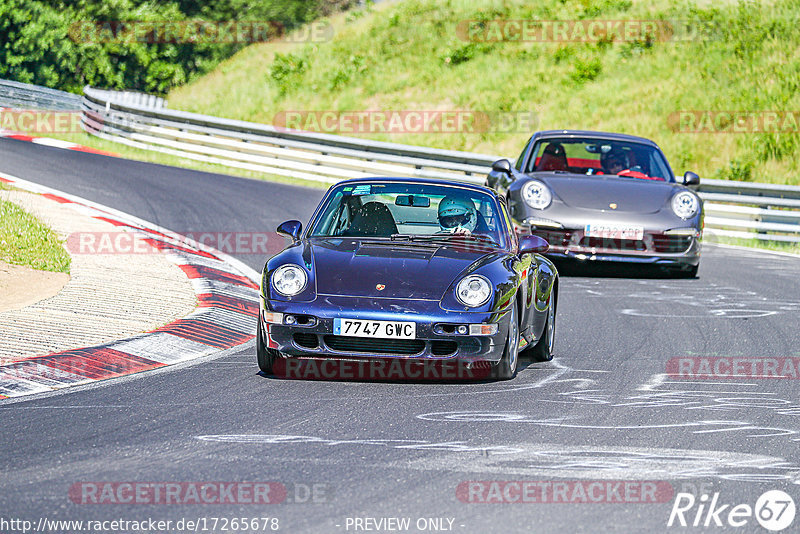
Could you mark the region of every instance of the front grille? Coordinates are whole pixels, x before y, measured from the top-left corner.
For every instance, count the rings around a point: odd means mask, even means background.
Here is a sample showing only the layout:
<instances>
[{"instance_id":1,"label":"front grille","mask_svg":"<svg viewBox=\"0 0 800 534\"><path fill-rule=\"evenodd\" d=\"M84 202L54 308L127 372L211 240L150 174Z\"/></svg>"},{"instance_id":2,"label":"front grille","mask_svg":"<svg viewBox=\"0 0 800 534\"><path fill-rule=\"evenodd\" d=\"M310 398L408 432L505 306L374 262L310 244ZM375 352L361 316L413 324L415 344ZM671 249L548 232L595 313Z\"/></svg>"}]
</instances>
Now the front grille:
<instances>
[{"instance_id":1,"label":"front grille","mask_svg":"<svg viewBox=\"0 0 800 534\"><path fill-rule=\"evenodd\" d=\"M293 339L296 345L304 348L315 349L318 347L318 339L316 334L310 333L293 333Z\"/></svg>"},{"instance_id":2,"label":"front grille","mask_svg":"<svg viewBox=\"0 0 800 534\"><path fill-rule=\"evenodd\" d=\"M631 240L591 237L583 237L578 244L582 247L587 248L620 251L644 251L648 249L643 240Z\"/></svg>"},{"instance_id":3,"label":"front grille","mask_svg":"<svg viewBox=\"0 0 800 534\"><path fill-rule=\"evenodd\" d=\"M665 253L679 253L687 250L691 244L692 237L691 236L652 234L654 248L656 252Z\"/></svg>"},{"instance_id":4,"label":"front grille","mask_svg":"<svg viewBox=\"0 0 800 534\"><path fill-rule=\"evenodd\" d=\"M431 353L436 356L444 356L452 354L456 352L458 345L455 341L445 340L433 340L431 343Z\"/></svg>"},{"instance_id":5,"label":"front grille","mask_svg":"<svg viewBox=\"0 0 800 534\"><path fill-rule=\"evenodd\" d=\"M412 355L418 354L423 352L425 348L425 342L421 340L389 339L379 339L332 335L325 335L324 340L325 344L331 349L336 351L371 354L389 354Z\"/></svg>"}]
</instances>

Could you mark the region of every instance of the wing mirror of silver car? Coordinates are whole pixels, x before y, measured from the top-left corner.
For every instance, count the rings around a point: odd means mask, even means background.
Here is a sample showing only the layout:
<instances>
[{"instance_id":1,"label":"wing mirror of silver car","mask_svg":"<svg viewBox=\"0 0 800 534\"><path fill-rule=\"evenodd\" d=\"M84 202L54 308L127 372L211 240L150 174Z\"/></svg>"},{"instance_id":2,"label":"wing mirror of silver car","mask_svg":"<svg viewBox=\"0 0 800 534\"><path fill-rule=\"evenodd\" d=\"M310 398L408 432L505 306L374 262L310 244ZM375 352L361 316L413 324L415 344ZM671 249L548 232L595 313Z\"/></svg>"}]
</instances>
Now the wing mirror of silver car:
<instances>
[{"instance_id":1,"label":"wing mirror of silver car","mask_svg":"<svg viewBox=\"0 0 800 534\"><path fill-rule=\"evenodd\" d=\"M286 235L292 238L293 242L297 242L301 233L302 229L302 223L297 220L289 220L280 224L277 228L277 232L280 234Z\"/></svg>"},{"instance_id":2,"label":"wing mirror of silver car","mask_svg":"<svg viewBox=\"0 0 800 534\"><path fill-rule=\"evenodd\" d=\"M546 240L539 236L531 235L520 237L519 246L519 254L521 255L533 253L544 253L549 249L549 245Z\"/></svg>"},{"instance_id":3,"label":"wing mirror of silver car","mask_svg":"<svg viewBox=\"0 0 800 534\"><path fill-rule=\"evenodd\" d=\"M492 165L492 170L499 173L504 173L510 176L512 172L510 162L506 159L501 159L496 161Z\"/></svg>"},{"instance_id":4,"label":"wing mirror of silver car","mask_svg":"<svg viewBox=\"0 0 800 534\"><path fill-rule=\"evenodd\" d=\"M684 174L683 181L683 185L688 186L695 186L700 184L700 177L696 173L689 171Z\"/></svg>"}]
</instances>

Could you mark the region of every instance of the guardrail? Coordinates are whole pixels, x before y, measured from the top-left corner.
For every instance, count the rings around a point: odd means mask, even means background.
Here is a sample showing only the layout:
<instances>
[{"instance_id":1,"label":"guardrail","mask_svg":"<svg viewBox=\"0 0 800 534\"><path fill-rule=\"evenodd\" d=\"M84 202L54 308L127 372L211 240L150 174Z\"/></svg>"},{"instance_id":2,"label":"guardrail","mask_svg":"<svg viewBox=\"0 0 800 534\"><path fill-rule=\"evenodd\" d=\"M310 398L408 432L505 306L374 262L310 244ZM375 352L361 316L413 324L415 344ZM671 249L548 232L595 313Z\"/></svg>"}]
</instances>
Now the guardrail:
<instances>
[{"instance_id":1,"label":"guardrail","mask_svg":"<svg viewBox=\"0 0 800 534\"><path fill-rule=\"evenodd\" d=\"M18 109L27 109L69 111L76 111L81 109L81 96L75 94L34 85L7 80L0 79L0 107L6 107Z\"/></svg>"},{"instance_id":2,"label":"guardrail","mask_svg":"<svg viewBox=\"0 0 800 534\"><path fill-rule=\"evenodd\" d=\"M451 179L483 184L492 162L503 157L383 142L342 136L300 131L167 109L164 100L86 87L82 104L82 124L86 131L103 138L140 148L162 152L190 159L271 174L333 184L341 179L381 175ZM698 191L705 203L707 233L722 236L782 242L800 242L800 187L704 179Z\"/></svg>"}]
</instances>

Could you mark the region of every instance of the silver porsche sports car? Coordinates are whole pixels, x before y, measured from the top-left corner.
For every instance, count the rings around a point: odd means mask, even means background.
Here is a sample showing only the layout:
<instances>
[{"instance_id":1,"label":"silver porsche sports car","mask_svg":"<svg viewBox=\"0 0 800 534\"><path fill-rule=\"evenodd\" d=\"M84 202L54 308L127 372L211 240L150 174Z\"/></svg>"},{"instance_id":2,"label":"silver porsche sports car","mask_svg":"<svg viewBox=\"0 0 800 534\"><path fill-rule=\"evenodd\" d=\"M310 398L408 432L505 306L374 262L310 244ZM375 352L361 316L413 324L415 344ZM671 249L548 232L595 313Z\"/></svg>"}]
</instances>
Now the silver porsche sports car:
<instances>
[{"instance_id":1,"label":"silver porsche sports car","mask_svg":"<svg viewBox=\"0 0 800 534\"><path fill-rule=\"evenodd\" d=\"M537 131L531 138L514 165L505 159L494 162L486 184L506 196L516 231L521 235L537 235L547 240L550 246L547 256L557 259L571 259L585 262L599 260L654 264L691 277L695 276L699 265L703 222L703 202L694 190L699 183L698 175L690 171L677 180L663 153L655 143L647 139L621 134L573 130Z\"/></svg>"}]
</instances>

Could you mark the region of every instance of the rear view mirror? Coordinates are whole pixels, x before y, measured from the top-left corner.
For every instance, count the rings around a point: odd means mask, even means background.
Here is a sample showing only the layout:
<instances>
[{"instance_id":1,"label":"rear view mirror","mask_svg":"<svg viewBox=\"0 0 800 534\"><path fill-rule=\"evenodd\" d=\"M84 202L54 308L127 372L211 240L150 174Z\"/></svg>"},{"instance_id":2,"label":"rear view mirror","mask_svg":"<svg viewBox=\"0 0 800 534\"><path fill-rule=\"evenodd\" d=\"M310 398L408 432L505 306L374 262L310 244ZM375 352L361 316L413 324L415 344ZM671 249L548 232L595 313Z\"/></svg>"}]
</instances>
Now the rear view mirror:
<instances>
[{"instance_id":1,"label":"rear view mirror","mask_svg":"<svg viewBox=\"0 0 800 534\"><path fill-rule=\"evenodd\" d=\"M683 181L683 185L689 186L696 185L700 185L700 178L695 172L688 171L684 174Z\"/></svg>"},{"instance_id":2,"label":"rear view mirror","mask_svg":"<svg viewBox=\"0 0 800 534\"><path fill-rule=\"evenodd\" d=\"M520 255L535 253L544 253L549 249L549 245L547 241L539 236L531 235L520 237L519 246L519 251Z\"/></svg>"},{"instance_id":3,"label":"rear view mirror","mask_svg":"<svg viewBox=\"0 0 800 534\"><path fill-rule=\"evenodd\" d=\"M512 172L511 170L511 166L510 162L506 159L496 160L492 165L492 170L499 173L504 173L510 176Z\"/></svg>"},{"instance_id":4,"label":"rear view mirror","mask_svg":"<svg viewBox=\"0 0 800 534\"><path fill-rule=\"evenodd\" d=\"M420 207L426 208L430 206L430 198L425 196L415 195L400 195L396 197L395 204L399 206Z\"/></svg>"},{"instance_id":5,"label":"rear view mirror","mask_svg":"<svg viewBox=\"0 0 800 534\"><path fill-rule=\"evenodd\" d=\"M293 242L298 241L302 228L302 223L297 220L290 220L282 223L277 227L277 232L280 234L286 235L292 238Z\"/></svg>"}]
</instances>

